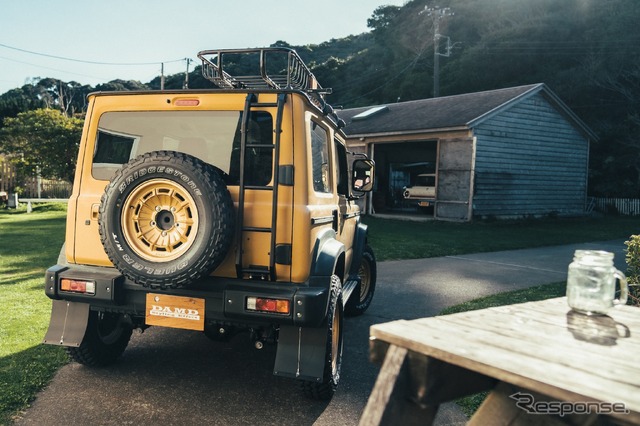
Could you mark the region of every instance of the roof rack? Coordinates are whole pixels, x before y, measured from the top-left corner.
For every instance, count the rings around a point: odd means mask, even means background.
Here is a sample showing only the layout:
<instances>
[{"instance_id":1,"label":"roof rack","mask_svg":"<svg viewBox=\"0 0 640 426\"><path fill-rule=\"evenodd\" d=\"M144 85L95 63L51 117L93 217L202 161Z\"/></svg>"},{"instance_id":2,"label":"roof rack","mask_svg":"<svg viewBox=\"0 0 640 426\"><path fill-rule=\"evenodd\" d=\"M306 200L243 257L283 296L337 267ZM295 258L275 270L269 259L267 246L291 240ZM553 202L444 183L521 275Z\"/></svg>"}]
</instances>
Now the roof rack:
<instances>
[{"instance_id":1,"label":"roof rack","mask_svg":"<svg viewBox=\"0 0 640 426\"><path fill-rule=\"evenodd\" d=\"M331 93L331 89L323 89L317 81L315 77L294 49L281 47L264 48L230 49L207 50L199 52L197 56L201 59L203 76L221 88L236 89L275 89L279 90L288 89L300 90L310 94L322 97L326 94Z\"/></svg>"},{"instance_id":2,"label":"roof rack","mask_svg":"<svg viewBox=\"0 0 640 426\"><path fill-rule=\"evenodd\" d=\"M332 117L340 127L344 127L344 122L338 118L333 109L324 99L325 95L333 93L330 88L323 88L294 49L282 47L263 48L223 49L199 51L198 56L202 62L202 72L204 77L220 88L227 89L253 89L298 90L304 93L312 103L316 105L324 114Z\"/></svg>"}]
</instances>

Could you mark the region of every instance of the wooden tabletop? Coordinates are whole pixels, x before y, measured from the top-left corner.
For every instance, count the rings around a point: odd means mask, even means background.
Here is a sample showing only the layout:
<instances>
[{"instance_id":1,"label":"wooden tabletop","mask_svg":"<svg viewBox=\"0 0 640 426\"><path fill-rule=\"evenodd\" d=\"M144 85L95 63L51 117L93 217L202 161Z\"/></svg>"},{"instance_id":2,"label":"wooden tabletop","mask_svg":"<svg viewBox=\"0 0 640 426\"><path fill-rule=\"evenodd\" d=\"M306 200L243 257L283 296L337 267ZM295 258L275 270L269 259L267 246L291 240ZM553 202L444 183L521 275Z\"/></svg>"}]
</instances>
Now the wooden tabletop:
<instances>
[{"instance_id":1,"label":"wooden tabletop","mask_svg":"<svg viewBox=\"0 0 640 426\"><path fill-rule=\"evenodd\" d=\"M372 326L370 332L373 347L376 341L386 343L478 373L518 387L538 392L558 401L623 403L631 412L628 420L640 423L640 308L625 306L612 308L607 316L588 316L572 312L568 306L565 297L409 321L402 320Z\"/></svg>"}]
</instances>

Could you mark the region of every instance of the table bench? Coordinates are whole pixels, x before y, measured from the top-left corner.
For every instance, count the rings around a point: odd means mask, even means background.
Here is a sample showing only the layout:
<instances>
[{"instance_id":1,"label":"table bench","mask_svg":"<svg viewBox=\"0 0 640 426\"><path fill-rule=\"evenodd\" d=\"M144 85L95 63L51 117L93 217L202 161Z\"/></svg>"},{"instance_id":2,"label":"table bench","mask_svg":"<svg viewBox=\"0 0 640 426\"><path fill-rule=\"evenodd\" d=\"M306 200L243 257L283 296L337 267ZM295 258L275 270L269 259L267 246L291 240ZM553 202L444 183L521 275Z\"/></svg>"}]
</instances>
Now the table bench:
<instances>
[{"instance_id":1,"label":"table bench","mask_svg":"<svg viewBox=\"0 0 640 426\"><path fill-rule=\"evenodd\" d=\"M395 425L432 424L441 403L486 390L491 392L470 420L470 425L531 424L640 424L640 308L628 306L615 307L607 316L587 316L571 311L564 297L540 301L485 309L410 321L402 320L372 326L370 330L370 357L373 362L382 363L382 367L360 421L360 425Z\"/></svg>"}]
</instances>

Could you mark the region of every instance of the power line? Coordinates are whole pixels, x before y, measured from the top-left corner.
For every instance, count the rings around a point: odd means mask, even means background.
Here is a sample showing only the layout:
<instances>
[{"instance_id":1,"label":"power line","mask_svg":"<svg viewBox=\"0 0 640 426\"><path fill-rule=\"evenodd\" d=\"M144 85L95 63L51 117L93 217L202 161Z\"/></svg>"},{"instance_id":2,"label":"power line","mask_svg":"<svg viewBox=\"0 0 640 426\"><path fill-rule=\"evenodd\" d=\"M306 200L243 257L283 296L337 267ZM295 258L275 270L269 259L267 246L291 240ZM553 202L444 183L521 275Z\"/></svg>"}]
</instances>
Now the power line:
<instances>
[{"instance_id":1,"label":"power line","mask_svg":"<svg viewBox=\"0 0 640 426\"><path fill-rule=\"evenodd\" d=\"M7 45L0 43L0 47L2 47L13 50L34 55L51 58L73 62L96 65L119 66L134 66L157 65L161 63L167 63L180 62L184 60L183 58L178 59L174 60L164 61L149 62L129 63L124 63L104 62L83 60L81 59L70 58L32 51Z\"/></svg>"},{"instance_id":2,"label":"power line","mask_svg":"<svg viewBox=\"0 0 640 426\"><path fill-rule=\"evenodd\" d=\"M17 60L1 56L0 55L0 60L4 60L22 64L53 71L60 72L71 75L81 76L103 81L108 81L107 79L100 77L93 76L85 74L82 74L60 69L48 67L41 65Z\"/></svg>"}]
</instances>

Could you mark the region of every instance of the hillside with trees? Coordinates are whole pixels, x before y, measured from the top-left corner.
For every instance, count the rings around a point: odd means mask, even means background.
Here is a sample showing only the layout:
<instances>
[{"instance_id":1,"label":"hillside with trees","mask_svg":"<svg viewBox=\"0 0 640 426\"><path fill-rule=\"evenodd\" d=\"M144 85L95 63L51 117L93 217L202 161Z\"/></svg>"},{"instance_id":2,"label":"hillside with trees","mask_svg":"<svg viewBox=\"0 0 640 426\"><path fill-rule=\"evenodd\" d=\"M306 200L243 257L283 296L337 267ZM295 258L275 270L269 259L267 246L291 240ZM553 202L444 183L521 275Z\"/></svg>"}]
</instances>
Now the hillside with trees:
<instances>
[{"instance_id":1,"label":"hillside with trees","mask_svg":"<svg viewBox=\"0 0 640 426\"><path fill-rule=\"evenodd\" d=\"M412 0L402 7L381 6L373 11L367 23L371 31L341 39L333 39L317 45L293 46L312 69L323 86L334 88L329 102L346 108L426 98L434 96L434 12L428 12L435 7L448 8L448 13L439 20L439 96L445 96L536 83L545 83L589 126L598 134L600 140L592 142L590 158L590 195L640 198L640 48L640 3L636 0L481 0ZM87 92L102 90L143 90L160 88L160 76L147 83L119 80L93 87L74 82L63 82L53 79L42 79L0 95L0 118L15 117L18 113L39 108L55 108L69 116L83 114ZM189 75L189 89L211 88L213 84L203 79L197 66ZM165 89L183 88L185 74L166 76ZM290 46L284 41L277 41L274 46Z\"/></svg>"}]
</instances>

